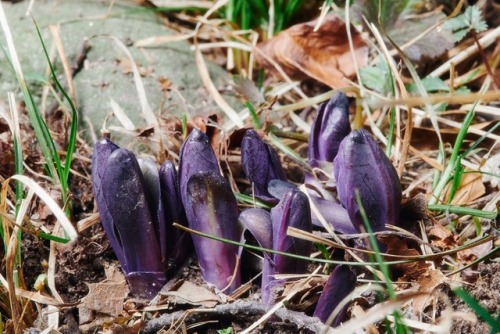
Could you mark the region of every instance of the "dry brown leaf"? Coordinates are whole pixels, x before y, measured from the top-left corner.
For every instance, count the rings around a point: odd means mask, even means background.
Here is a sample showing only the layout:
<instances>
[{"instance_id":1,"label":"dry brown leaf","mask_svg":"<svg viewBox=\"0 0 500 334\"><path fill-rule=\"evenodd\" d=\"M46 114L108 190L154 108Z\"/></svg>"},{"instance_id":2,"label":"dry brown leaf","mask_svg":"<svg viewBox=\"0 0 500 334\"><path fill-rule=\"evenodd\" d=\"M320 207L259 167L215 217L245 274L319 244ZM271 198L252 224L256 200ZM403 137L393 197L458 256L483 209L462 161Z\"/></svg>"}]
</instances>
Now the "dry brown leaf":
<instances>
[{"instance_id":1,"label":"dry brown leaf","mask_svg":"<svg viewBox=\"0 0 500 334\"><path fill-rule=\"evenodd\" d=\"M345 22L338 16L331 14L326 17L319 30L313 31L318 20L299 24L293 26L267 41L258 44L257 48L282 66L285 73L293 79L302 79L306 77L311 77L335 89L345 87L349 83L344 78L352 78L355 74L355 67L349 46ZM359 67L366 66L368 59L368 48L364 42L362 37L351 25L350 29L354 48L354 53ZM263 57L259 52L255 52L256 60L275 75L279 76L276 68Z\"/></svg>"},{"instance_id":2,"label":"dry brown leaf","mask_svg":"<svg viewBox=\"0 0 500 334\"><path fill-rule=\"evenodd\" d=\"M439 270L433 269L427 271L421 275L417 280L418 287L417 291L431 294L435 288L442 284L447 282L447 277ZM413 307L417 314L423 312L426 305L431 299L431 295L418 295L414 297L412 303Z\"/></svg>"},{"instance_id":3,"label":"dry brown leaf","mask_svg":"<svg viewBox=\"0 0 500 334\"><path fill-rule=\"evenodd\" d=\"M430 150L437 150L438 148L439 139L436 133L435 129L422 127L413 127L412 129L411 146L419 150L425 151ZM459 128L440 128L440 135L443 142L454 143L460 130ZM476 124L472 127L486 131L487 131L496 123L492 122L487 122L485 123ZM465 137L465 142L473 142L479 139L480 135L469 131ZM496 142L491 138L487 137L481 142L480 146L485 147L490 147Z\"/></svg>"},{"instance_id":4,"label":"dry brown leaf","mask_svg":"<svg viewBox=\"0 0 500 334\"><path fill-rule=\"evenodd\" d=\"M124 301L129 293L129 288L123 275L122 276L117 270L110 280L110 277L99 283L91 283L87 284L89 288L89 293L83 298L82 298L80 307L90 309L90 310L116 317L122 313Z\"/></svg>"},{"instance_id":5,"label":"dry brown leaf","mask_svg":"<svg viewBox=\"0 0 500 334\"><path fill-rule=\"evenodd\" d=\"M144 325L144 320L140 319L131 324L118 324L114 323L108 326L103 326L103 331L100 333L105 334L134 334L139 333L142 328Z\"/></svg>"},{"instance_id":6,"label":"dry brown leaf","mask_svg":"<svg viewBox=\"0 0 500 334\"><path fill-rule=\"evenodd\" d=\"M81 300L81 304L78 306L79 310L80 329L84 331L107 322L113 322L123 311L124 302L129 293L129 288L123 275L115 266L110 266L105 270L106 280L99 283L93 283L87 284L89 288L89 293Z\"/></svg>"},{"instance_id":7,"label":"dry brown leaf","mask_svg":"<svg viewBox=\"0 0 500 334\"><path fill-rule=\"evenodd\" d=\"M351 309L351 313L352 317L350 318L356 318L360 319L364 317L366 313L364 309L359 305L355 304ZM380 333L374 325L367 325L365 333L368 334L380 334Z\"/></svg>"},{"instance_id":8,"label":"dry brown leaf","mask_svg":"<svg viewBox=\"0 0 500 334\"><path fill-rule=\"evenodd\" d=\"M133 65L129 58L123 58L125 59L121 59L117 60L119 64L119 66L123 74L129 74L133 73ZM151 75L154 71L153 67L149 66L145 67L140 65L141 64L136 64L138 68L139 72L139 74L143 77L147 77Z\"/></svg>"},{"instance_id":9,"label":"dry brown leaf","mask_svg":"<svg viewBox=\"0 0 500 334\"><path fill-rule=\"evenodd\" d=\"M457 255L458 255L458 259L464 264L468 264L486 255L493 247L493 241L489 241L489 242L484 243L458 252Z\"/></svg>"},{"instance_id":10,"label":"dry brown leaf","mask_svg":"<svg viewBox=\"0 0 500 334\"><path fill-rule=\"evenodd\" d=\"M221 303L221 299L215 294L210 291L204 287L198 286L188 281L182 281L181 283L173 286L175 290L164 292L160 292L161 298L161 303L164 304L169 303L178 305L181 304L185 304L197 306L202 306L208 308L212 308Z\"/></svg>"},{"instance_id":11,"label":"dry brown leaf","mask_svg":"<svg viewBox=\"0 0 500 334\"><path fill-rule=\"evenodd\" d=\"M464 173L456 193L451 204L460 206L469 204L475 200L479 198L485 194L485 187L482 181L481 173ZM445 197L445 201L447 204L449 195L449 188ZM465 172L471 171L470 169L466 168Z\"/></svg>"},{"instance_id":12,"label":"dry brown leaf","mask_svg":"<svg viewBox=\"0 0 500 334\"><path fill-rule=\"evenodd\" d=\"M428 233L429 237L431 237L431 244L444 249L451 249L456 245L456 241L451 231L445 227L439 224L435 224Z\"/></svg>"},{"instance_id":13,"label":"dry brown leaf","mask_svg":"<svg viewBox=\"0 0 500 334\"><path fill-rule=\"evenodd\" d=\"M293 298L288 301L288 308L298 311L305 311L311 308L312 305L316 303L320 295L325 283L325 279L317 277L312 277L286 283L282 296L283 298L293 293Z\"/></svg>"},{"instance_id":14,"label":"dry brown leaf","mask_svg":"<svg viewBox=\"0 0 500 334\"><path fill-rule=\"evenodd\" d=\"M380 240L387 245L387 253L390 254L405 256L417 256L421 255L417 249L411 248L408 247L408 242L398 236L392 235L382 236L381 235ZM421 275L428 270L429 264L424 261L416 261L408 263L400 264L394 266L402 273L402 277L399 278L400 281L412 281L416 279Z\"/></svg>"}]
</instances>

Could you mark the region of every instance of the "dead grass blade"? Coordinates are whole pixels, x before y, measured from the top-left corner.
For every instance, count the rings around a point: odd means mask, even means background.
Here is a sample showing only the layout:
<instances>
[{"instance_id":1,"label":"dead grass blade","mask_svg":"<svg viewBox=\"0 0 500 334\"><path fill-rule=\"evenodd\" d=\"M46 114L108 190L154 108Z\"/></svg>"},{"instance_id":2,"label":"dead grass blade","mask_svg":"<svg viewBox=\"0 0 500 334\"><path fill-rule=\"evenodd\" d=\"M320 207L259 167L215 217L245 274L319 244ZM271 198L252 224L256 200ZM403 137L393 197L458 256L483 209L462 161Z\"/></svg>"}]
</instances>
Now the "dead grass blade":
<instances>
[{"instance_id":1,"label":"dead grass blade","mask_svg":"<svg viewBox=\"0 0 500 334\"><path fill-rule=\"evenodd\" d=\"M138 68L134 58L123 42L114 36L105 36L111 39L118 47L127 57L129 59L133 75L134 81L137 91L143 115L147 123L156 127L159 125L158 121L149 104L143 82Z\"/></svg>"},{"instance_id":2,"label":"dead grass blade","mask_svg":"<svg viewBox=\"0 0 500 334\"><path fill-rule=\"evenodd\" d=\"M479 50L477 42L464 50L451 58L428 75L434 77L439 77L449 71L452 65L456 66L474 54ZM488 47L497 41L500 36L500 26L499 26L485 34L482 38L479 39L479 44L483 49Z\"/></svg>"},{"instance_id":3,"label":"dead grass blade","mask_svg":"<svg viewBox=\"0 0 500 334\"><path fill-rule=\"evenodd\" d=\"M383 303L378 304L365 314L363 318L354 318L344 323L343 325L336 328L325 331L322 333L329 334L340 334L355 333L360 330L369 325L374 324L388 316L402 307L406 303L418 296L425 295L425 293L409 293L407 294L398 296L394 299Z\"/></svg>"},{"instance_id":4,"label":"dead grass blade","mask_svg":"<svg viewBox=\"0 0 500 334\"><path fill-rule=\"evenodd\" d=\"M76 106L77 101L75 87L74 89L73 77L71 67L66 56L60 35L60 31L59 26L53 25L49 25L49 28L54 38L55 43L63 68L69 92L71 99Z\"/></svg>"},{"instance_id":5,"label":"dead grass blade","mask_svg":"<svg viewBox=\"0 0 500 334\"><path fill-rule=\"evenodd\" d=\"M47 192L38 184L33 180L23 175L13 175L11 178L7 179L3 186L4 187L8 186L8 181L11 179L19 181L25 185L28 189L33 191L48 207L60 223L66 233L67 237L70 242L74 241L78 238L78 234L73 226L66 216L63 210Z\"/></svg>"}]
</instances>

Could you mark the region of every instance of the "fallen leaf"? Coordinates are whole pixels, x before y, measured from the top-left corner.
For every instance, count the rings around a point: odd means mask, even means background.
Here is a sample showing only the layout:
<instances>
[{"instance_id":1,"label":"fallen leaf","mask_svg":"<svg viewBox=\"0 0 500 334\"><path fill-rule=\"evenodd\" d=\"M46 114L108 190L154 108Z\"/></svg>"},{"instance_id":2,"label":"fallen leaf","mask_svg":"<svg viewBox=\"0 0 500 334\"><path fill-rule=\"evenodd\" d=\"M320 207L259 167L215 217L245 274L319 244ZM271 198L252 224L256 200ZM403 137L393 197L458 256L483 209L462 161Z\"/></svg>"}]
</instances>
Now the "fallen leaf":
<instances>
[{"instance_id":1,"label":"fallen leaf","mask_svg":"<svg viewBox=\"0 0 500 334\"><path fill-rule=\"evenodd\" d=\"M425 306L428 302L432 300L432 292L440 285L447 282L448 280L444 274L439 270L433 269L427 271L418 278L416 282L418 286L417 291L420 292L429 293L429 295L418 295L414 297L412 303L413 307L417 314L417 315L424 311Z\"/></svg>"},{"instance_id":2,"label":"fallen leaf","mask_svg":"<svg viewBox=\"0 0 500 334\"><path fill-rule=\"evenodd\" d=\"M121 70L123 74L129 74L133 73L133 65L129 58L125 59L121 59L117 60L118 63ZM151 66L145 67L139 64L136 64L138 68L140 76L142 77L146 77L151 75L154 71L154 70Z\"/></svg>"},{"instance_id":3,"label":"fallen leaf","mask_svg":"<svg viewBox=\"0 0 500 334\"><path fill-rule=\"evenodd\" d=\"M129 293L129 288L123 275L115 266L110 266L105 269L106 279L98 283L88 283L89 292L85 297L81 299L81 303L78 307L79 311L80 329L84 330L101 324L105 322L114 321L123 311L124 302Z\"/></svg>"},{"instance_id":4,"label":"fallen leaf","mask_svg":"<svg viewBox=\"0 0 500 334\"><path fill-rule=\"evenodd\" d=\"M451 33L442 29L434 29L428 32L421 38L407 47L403 49L406 55L413 61L419 61L424 57L432 59L438 57L454 46ZM432 25L446 17L443 13L436 13L426 17L427 13L411 19L400 17L389 33L391 37L398 45L402 46L424 32Z\"/></svg>"},{"instance_id":5,"label":"fallen leaf","mask_svg":"<svg viewBox=\"0 0 500 334\"><path fill-rule=\"evenodd\" d=\"M380 236L381 242L387 245L387 253L396 255L405 256L418 256L422 254L416 249L408 247L408 242L398 236L394 235L389 235L387 236ZM395 265L394 268L401 272L401 277L397 280L404 282L414 281L429 269L429 263L422 261L417 261L413 262Z\"/></svg>"},{"instance_id":6,"label":"fallen leaf","mask_svg":"<svg viewBox=\"0 0 500 334\"><path fill-rule=\"evenodd\" d=\"M355 318L360 319L364 318L366 314L365 310L359 305L355 304L351 309L351 318ZM364 333L369 334L378 334L380 333L374 325L371 324L366 327L366 331L364 331Z\"/></svg>"},{"instance_id":7,"label":"fallen leaf","mask_svg":"<svg viewBox=\"0 0 500 334\"><path fill-rule=\"evenodd\" d=\"M455 239L451 231L445 227L439 224L435 224L428 233L428 236L431 237L431 244L444 249L450 249L454 247L456 243Z\"/></svg>"},{"instance_id":8,"label":"fallen leaf","mask_svg":"<svg viewBox=\"0 0 500 334\"><path fill-rule=\"evenodd\" d=\"M458 252L457 255L459 260L464 264L468 264L486 255L493 247L493 241L489 241L489 242L484 243Z\"/></svg>"},{"instance_id":9,"label":"fallen leaf","mask_svg":"<svg viewBox=\"0 0 500 334\"><path fill-rule=\"evenodd\" d=\"M259 51L255 53L256 61L275 75L279 76L277 69L263 56L261 52L268 56L282 66L285 73L293 79L313 78L335 89L349 85L343 78L352 78L355 74L355 69L347 35L346 24L341 18L329 13L318 30L314 30L317 20L295 25L283 31L269 40L256 45ZM368 59L368 48L364 42L362 37L351 25L350 30L354 47L354 53L359 67L366 66Z\"/></svg>"},{"instance_id":10,"label":"fallen leaf","mask_svg":"<svg viewBox=\"0 0 500 334\"><path fill-rule=\"evenodd\" d=\"M160 292L161 300L158 304L166 304L168 303L178 305L186 305L202 306L208 308L212 308L221 303L221 299L217 295L213 293L209 290L203 287L194 284L188 281L183 281L179 284L172 285L174 290L164 292L162 291Z\"/></svg>"},{"instance_id":11,"label":"fallen leaf","mask_svg":"<svg viewBox=\"0 0 500 334\"><path fill-rule=\"evenodd\" d=\"M453 47L453 38L451 33L443 29L433 29L429 32L427 29L446 17L439 8L431 12L419 13L414 10L418 7L413 5L413 3L407 1L389 2L382 2L366 0L358 0L353 4L352 11L354 19L363 23L363 18L370 22L374 22L386 39L386 34L390 36L393 41L400 46L408 57L414 61L418 61L425 57L430 58L436 58ZM420 35L422 36L410 44L403 47L407 43Z\"/></svg>"},{"instance_id":12,"label":"fallen leaf","mask_svg":"<svg viewBox=\"0 0 500 334\"><path fill-rule=\"evenodd\" d=\"M456 192L451 203L453 205L466 205L481 197L486 192L485 187L482 181L481 173L470 173L471 169L466 168L463 175L457 191ZM450 187L448 187L445 198L445 202L448 203L449 193Z\"/></svg>"},{"instance_id":13,"label":"fallen leaf","mask_svg":"<svg viewBox=\"0 0 500 334\"><path fill-rule=\"evenodd\" d=\"M282 297L285 297L290 294L294 294L293 298L288 301L287 307L293 310L300 311L305 311L311 308L318 300L325 283L325 279L317 277L310 278L306 278L301 280L289 282L285 283L285 288L282 294Z\"/></svg>"},{"instance_id":14,"label":"fallen leaf","mask_svg":"<svg viewBox=\"0 0 500 334\"><path fill-rule=\"evenodd\" d=\"M161 90L164 92L169 92L172 90L173 86L173 85L172 81L162 76L160 76L158 82L159 80Z\"/></svg>"},{"instance_id":15,"label":"fallen leaf","mask_svg":"<svg viewBox=\"0 0 500 334\"><path fill-rule=\"evenodd\" d=\"M134 334L139 333L142 328L144 325L144 320L140 319L130 324L126 323L124 324L120 324L114 323L109 326L103 326L103 334Z\"/></svg>"},{"instance_id":16,"label":"fallen leaf","mask_svg":"<svg viewBox=\"0 0 500 334\"><path fill-rule=\"evenodd\" d=\"M434 150L438 149L439 138L437 136L435 129L415 126L412 131L411 145L419 150L425 151L428 150ZM440 132L443 142L450 143L454 143L460 130L455 128L441 128ZM475 124L473 127L479 130L488 131L496 122L484 122L479 124ZM473 142L477 140L481 137L479 134L469 131L466 135L464 140L468 142ZM489 148L495 144L495 140L487 137L480 143L480 146Z\"/></svg>"},{"instance_id":17,"label":"fallen leaf","mask_svg":"<svg viewBox=\"0 0 500 334\"><path fill-rule=\"evenodd\" d=\"M487 173L483 173L483 182L490 182L492 187L497 187L500 182L500 178L496 175L500 175L500 153L495 153L497 154L492 155L487 158L486 159L484 166L480 169Z\"/></svg>"}]
</instances>

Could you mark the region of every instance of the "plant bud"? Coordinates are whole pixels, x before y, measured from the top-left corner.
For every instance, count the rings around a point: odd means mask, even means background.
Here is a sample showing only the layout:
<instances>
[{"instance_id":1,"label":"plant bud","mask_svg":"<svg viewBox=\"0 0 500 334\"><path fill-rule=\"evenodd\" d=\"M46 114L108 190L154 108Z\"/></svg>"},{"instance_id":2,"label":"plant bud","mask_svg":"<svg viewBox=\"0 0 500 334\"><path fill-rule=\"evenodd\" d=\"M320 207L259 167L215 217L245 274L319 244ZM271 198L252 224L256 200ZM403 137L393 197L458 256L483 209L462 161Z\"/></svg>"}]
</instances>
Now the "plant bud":
<instances>
[{"instance_id":1,"label":"plant bud","mask_svg":"<svg viewBox=\"0 0 500 334\"><path fill-rule=\"evenodd\" d=\"M286 176L276 151L269 145L262 140L256 131L250 129L246 131L241 144L241 156L243 169L248 179L253 183L256 196L270 197L268 190L269 181L276 179L286 181Z\"/></svg>"},{"instance_id":2,"label":"plant bud","mask_svg":"<svg viewBox=\"0 0 500 334\"><path fill-rule=\"evenodd\" d=\"M350 133L351 129L349 121L349 102L347 97L343 92L338 92L327 102L322 104L319 109L318 114L312 125L309 139L308 154L310 167L320 167L320 162L324 161L331 163L337 154L341 141Z\"/></svg>"},{"instance_id":3,"label":"plant bud","mask_svg":"<svg viewBox=\"0 0 500 334\"><path fill-rule=\"evenodd\" d=\"M190 228L210 235L235 241L239 240L239 230L237 222L238 216L238 211L236 199L226 179L214 171L201 171L193 174L187 183L187 189L185 207L188 223ZM199 262L202 275L205 280L220 290L227 288L229 293L233 292L240 284L240 274L236 267L239 247L200 236L192 235L193 243Z\"/></svg>"},{"instance_id":4,"label":"plant bud","mask_svg":"<svg viewBox=\"0 0 500 334\"><path fill-rule=\"evenodd\" d=\"M186 206L187 183L192 175L200 171L213 171L219 173L219 167L217 158L209 142L207 135L198 129L193 129L183 144L180 150L179 173L179 179L180 193L183 205Z\"/></svg>"},{"instance_id":5,"label":"plant bud","mask_svg":"<svg viewBox=\"0 0 500 334\"><path fill-rule=\"evenodd\" d=\"M371 227L374 232L385 230L385 224L397 224L402 196L401 186L396 170L384 152L377 144L371 135L365 129L359 129L351 132L342 142L334 162L334 172L337 183L337 190L340 202L347 209L350 218L356 228L360 231L364 230L364 224L356 200L356 191L357 191Z\"/></svg>"}]
</instances>

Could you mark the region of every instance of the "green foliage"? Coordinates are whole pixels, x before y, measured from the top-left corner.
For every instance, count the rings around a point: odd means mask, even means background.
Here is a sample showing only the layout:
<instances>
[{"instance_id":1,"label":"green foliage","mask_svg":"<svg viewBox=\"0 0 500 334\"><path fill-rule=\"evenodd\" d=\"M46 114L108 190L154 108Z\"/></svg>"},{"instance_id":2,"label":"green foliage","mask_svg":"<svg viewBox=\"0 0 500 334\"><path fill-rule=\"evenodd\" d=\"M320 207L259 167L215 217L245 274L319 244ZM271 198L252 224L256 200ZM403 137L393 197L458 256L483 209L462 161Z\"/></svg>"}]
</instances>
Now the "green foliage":
<instances>
[{"instance_id":1,"label":"green foliage","mask_svg":"<svg viewBox=\"0 0 500 334\"><path fill-rule=\"evenodd\" d=\"M374 23L378 26L384 28L389 28L394 25L403 11L404 11L408 4L408 0L395 1L387 0L357 0L356 3L362 10L363 15L365 16L368 22Z\"/></svg>"},{"instance_id":2,"label":"green foliage","mask_svg":"<svg viewBox=\"0 0 500 334\"><path fill-rule=\"evenodd\" d=\"M34 21L37 33L39 38L48 64L50 68L50 72L56 86L60 91L68 103L70 107L72 119L71 117L69 136L66 151L66 156L64 165L60 165L60 160L56 159L58 174L63 191L63 201L66 201L66 198L69 186L69 176L72 159L76 144L78 125L78 114L75 105L57 78L53 65L51 61L40 31L35 21ZM55 150L55 148L54 142L49 132L48 138L53 144ZM58 153L56 150L52 154L58 158Z\"/></svg>"},{"instance_id":3,"label":"green foliage","mask_svg":"<svg viewBox=\"0 0 500 334\"><path fill-rule=\"evenodd\" d=\"M63 203L67 205L69 186L69 177L72 158L76 143L76 139L78 127L78 117L76 109L72 101L58 80L39 29L34 20L33 21L48 64L50 68L50 73L54 83L69 104L72 116L66 149L66 156L63 164L61 160L54 140L43 116L37 106L34 98L26 82L25 78L17 61L17 57L13 46L9 46L6 53L16 73L17 79L22 92L30 120L45 160L45 170L54 183L60 185ZM15 135L14 141L15 159L15 166L16 174L23 175L23 168L22 149L21 144ZM16 184L16 207L24 197L23 186L18 182ZM49 239L52 237L43 233L41 237ZM40 82L47 82L41 78ZM18 237L21 238L21 229ZM16 256L21 256L19 251ZM13 63L14 58L17 64ZM67 242L67 239L60 239ZM69 209L67 212L69 216Z\"/></svg>"},{"instance_id":4,"label":"green foliage","mask_svg":"<svg viewBox=\"0 0 500 334\"><path fill-rule=\"evenodd\" d=\"M436 77L431 77L430 76L423 78L421 81L424 87L427 92L448 92L450 91L450 87L441 79ZM411 93L418 93L418 88L416 84L412 83L407 86L408 92Z\"/></svg>"},{"instance_id":5,"label":"green foliage","mask_svg":"<svg viewBox=\"0 0 500 334\"><path fill-rule=\"evenodd\" d=\"M267 6L264 0L245 1L239 0L229 0L229 1L226 7L225 14L226 18L237 24L240 28L245 30L254 27L259 27L265 22L269 19L267 8Z\"/></svg>"},{"instance_id":6,"label":"green foliage","mask_svg":"<svg viewBox=\"0 0 500 334\"><path fill-rule=\"evenodd\" d=\"M264 0L254 0L250 1L244 0L229 0L225 10L225 17L235 23L239 28L244 30L257 28L264 29L270 24L269 5L268 1ZM295 15L305 2L304 0L273 0L274 8L273 12L274 20L274 34L286 28L289 24L294 15Z\"/></svg>"},{"instance_id":7,"label":"green foliage","mask_svg":"<svg viewBox=\"0 0 500 334\"><path fill-rule=\"evenodd\" d=\"M248 109L250 113L252 119L253 125L255 129L261 129L261 123L258 115L255 109L252 104L248 101L245 101L245 105Z\"/></svg>"},{"instance_id":8,"label":"green foliage","mask_svg":"<svg viewBox=\"0 0 500 334\"><path fill-rule=\"evenodd\" d=\"M386 94L392 93L392 80L390 72L388 67L385 61L379 61L375 66L365 67L360 69L360 74L361 80L364 86L377 92L383 95L388 95Z\"/></svg>"},{"instance_id":9,"label":"green foliage","mask_svg":"<svg viewBox=\"0 0 500 334\"><path fill-rule=\"evenodd\" d=\"M233 329L232 327L228 327L228 328L217 330L217 333L220 334L231 334L233 333Z\"/></svg>"},{"instance_id":10,"label":"green foliage","mask_svg":"<svg viewBox=\"0 0 500 334\"><path fill-rule=\"evenodd\" d=\"M330 253L325 245L320 243L314 243L315 247L320 251L323 257L323 258L328 259L330 258ZM323 271L327 276L332 271L332 267L331 264L325 264Z\"/></svg>"},{"instance_id":11,"label":"green foliage","mask_svg":"<svg viewBox=\"0 0 500 334\"><path fill-rule=\"evenodd\" d=\"M498 215L496 211L487 211L458 206L431 204L433 205L428 205L428 209L432 211L437 211L448 212L463 215L469 215L482 218L489 219L495 219Z\"/></svg>"},{"instance_id":12,"label":"green foliage","mask_svg":"<svg viewBox=\"0 0 500 334\"><path fill-rule=\"evenodd\" d=\"M453 32L453 35L455 42L460 42L472 29L476 32L481 32L487 29L487 24L482 18L482 12L477 6L471 6L466 9L464 13L448 20L443 24L443 28Z\"/></svg>"}]
</instances>

